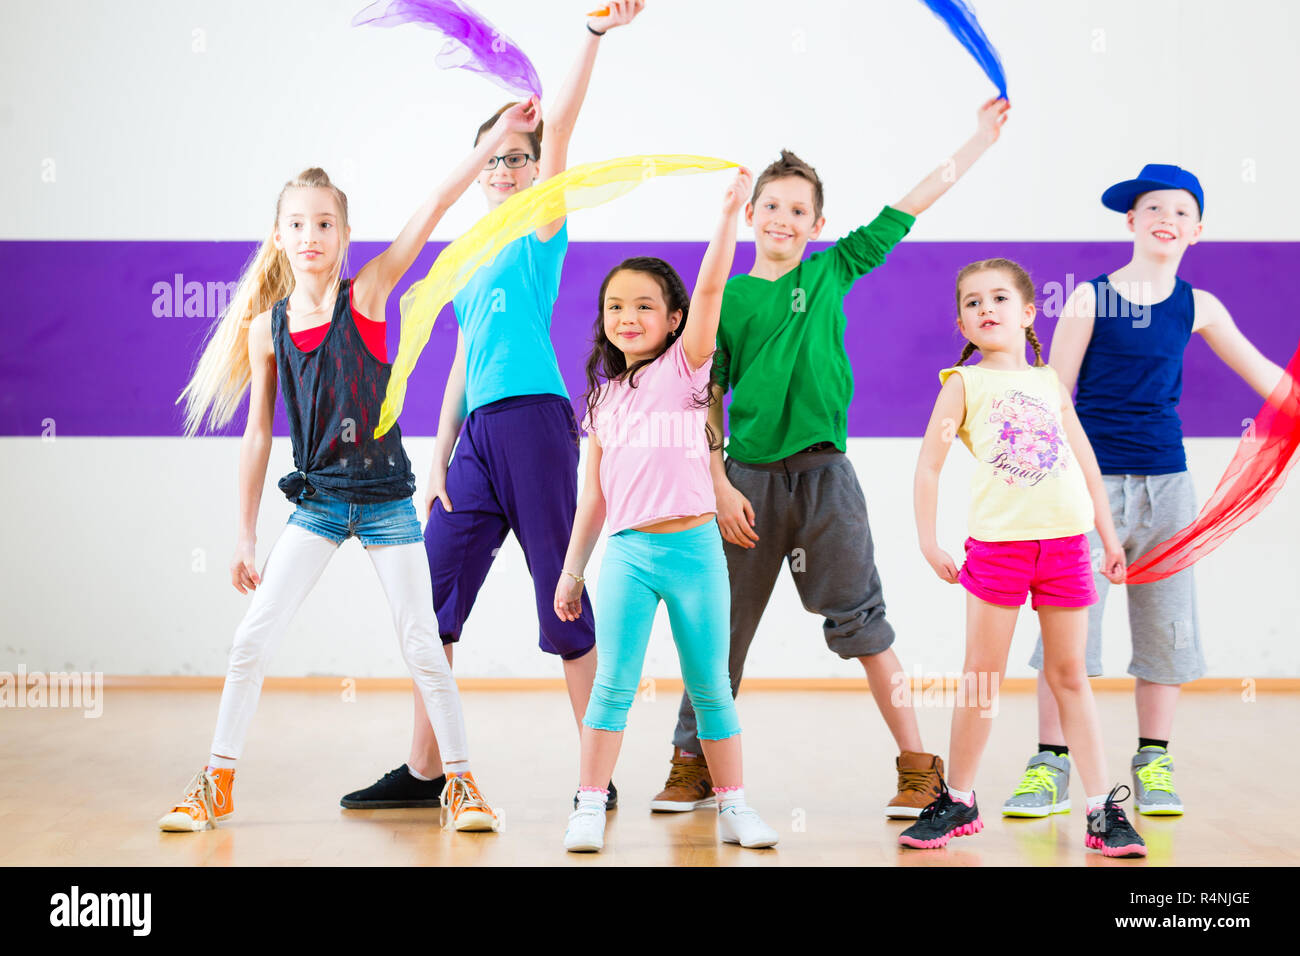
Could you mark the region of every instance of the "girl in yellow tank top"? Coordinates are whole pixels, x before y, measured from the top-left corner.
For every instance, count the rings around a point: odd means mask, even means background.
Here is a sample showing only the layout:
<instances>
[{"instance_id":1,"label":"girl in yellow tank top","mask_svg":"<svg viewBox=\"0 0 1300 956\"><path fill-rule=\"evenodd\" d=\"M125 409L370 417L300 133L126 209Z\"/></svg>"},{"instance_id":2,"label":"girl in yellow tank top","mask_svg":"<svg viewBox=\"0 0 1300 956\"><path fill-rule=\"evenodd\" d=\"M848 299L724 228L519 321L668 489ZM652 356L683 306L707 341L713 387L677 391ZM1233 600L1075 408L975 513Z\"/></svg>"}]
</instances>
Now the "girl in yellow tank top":
<instances>
[{"instance_id":1,"label":"girl in yellow tank top","mask_svg":"<svg viewBox=\"0 0 1300 956\"><path fill-rule=\"evenodd\" d=\"M1053 369L1043 364L1040 347L1031 327L1035 314L1033 282L1021 266L1002 258L970 264L957 277L958 328L969 341L957 366L939 373L943 385L923 441L915 479L915 512L921 549L936 574L947 583L961 583L968 593L966 659L952 723L948 779L937 798L899 838L902 845L922 849L944 846L952 836L977 833L983 826L974 795L975 774L984 749L1019 610L1030 593L1040 618L1044 644L1044 673L1059 705L1065 735L1088 794L1086 846L1110 856L1145 856L1145 844L1126 819L1113 790L1106 792L1100 727L1084 664L1088 606L1097 601L1087 532L1096 526L1105 550L1103 573L1117 584L1124 578L1124 555L1115 532L1099 469L1070 399ZM937 542L936 516L939 475L953 438L959 436L976 459L965 561L960 569ZM962 364L978 349L983 358L975 367ZM1026 362L1026 342L1034 348L1035 364Z\"/></svg>"}]
</instances>

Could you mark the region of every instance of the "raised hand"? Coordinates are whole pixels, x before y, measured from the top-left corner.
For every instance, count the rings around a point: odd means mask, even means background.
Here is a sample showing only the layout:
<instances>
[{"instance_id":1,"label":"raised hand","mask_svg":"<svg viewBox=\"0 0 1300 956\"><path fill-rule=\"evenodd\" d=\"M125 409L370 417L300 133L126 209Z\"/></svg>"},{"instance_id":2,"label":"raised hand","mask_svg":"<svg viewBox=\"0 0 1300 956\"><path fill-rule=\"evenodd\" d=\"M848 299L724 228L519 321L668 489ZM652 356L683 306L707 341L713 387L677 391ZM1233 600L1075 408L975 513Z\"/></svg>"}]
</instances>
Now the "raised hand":
<instances>
[{"instance_id":1,"label":"raised hand","mask_svg":"<svg viewBox=\"0 0 1300 956\"><path fill-rule=\"evenodd\" d=\"M1000 130L1007 118L1010 107L1007 100L996 97L985 102L980 108L978 114L978 130L988 145L996 142L1000 134Z\"/></svg>"},{"instance_id":2,"label":"raised hand","mask_svg":"<svg viewBox=\"0 0 1300 956\"><path fill-rule=\"evenodd\" d=\"M733 215L741 209L749 199L753 189L753 175L750 170L742 166L738 170L735 177L727 189L724 200L723 209L723 215Z\"/></svg>"},{"instance_id":3,"label":"raised hand","mask_svg":"<svg viewBox=\"0 0 1300 956\"><path fill-rule=\"evenodd\" d=\"M589 15L588 24L592 29L603 33L610 29L630 23L644 8L644 0L612 0L599 10L603 15Z\"/></svg>"},{"instance_id":4,"label":"raised hand","mask_svg":"<svg viewBox=\"0 0 1300 956\"><path fill-rule=\"evenodd\" d=\"M515 104L502 112L494 127L506 134L518 132L523 133L530 133L534 131L541 119L541 105L539 100L534 96L523 102Z\"/></svg>"}]
</instances>

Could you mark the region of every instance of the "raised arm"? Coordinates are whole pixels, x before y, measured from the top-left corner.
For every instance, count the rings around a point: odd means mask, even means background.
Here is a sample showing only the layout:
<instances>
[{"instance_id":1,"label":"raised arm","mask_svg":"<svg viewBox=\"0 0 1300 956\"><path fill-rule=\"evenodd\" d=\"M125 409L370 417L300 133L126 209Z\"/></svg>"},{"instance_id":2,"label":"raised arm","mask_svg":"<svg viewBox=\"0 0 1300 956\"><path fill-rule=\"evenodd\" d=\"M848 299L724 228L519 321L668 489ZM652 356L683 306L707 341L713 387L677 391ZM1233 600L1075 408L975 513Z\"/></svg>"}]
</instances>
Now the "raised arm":
<instances>
[{"instance_id":1,"label":"raised arm","mask_svg":"<svg viewBox=\"0 0 1300 956\"><path fill-rule=\"evenodd\" d=\"M733 264L736 241L738 212L743 208L752 187L752 175L748 169L741 167L726 192L721 215L704 257L691 298L689 319L681 342L691 369L699 369L714 353L724 290Z\"/></svg>"},{"instance_id":2,"label":"raised arm","mask_svg":"<svg viewBox=\"0 0 1300 956\"><path fill-rule=\"evenodd\" d=\"M248 342L248 355L250 366L250 400L247 421L240 447L238 473L239 513L235 554L230 567L232 585L242 593L255 589L260 582L256 567L256 525L271 447L277 372L271 336L270 311L255 316L249 327Z\"/></svg>"},{"instance_id":3,"label":"raised arm","mask_svg":"<svg viewBox=\"0 0 1300 956\"><path fill-rule=\"evenodd\" d=\"M1193 331L1201 333L1206 342L1219 358L1263 398L1268 399L1285 373L1280 366L1263 356L1238 328L1223 303L1210 293L1202 290L1194 290L1194 318Z\"/></svg>"},{"instance_id":4,"label":"raised arm","mask_svg":"<svg viewBox=\"0 0 1300 956\"><path fill-rule=\"evenodd\" d=\"M1010 104L1005 100L995 98L988 101L979 109L977 132L968 140L947 160L938 167L893 206L900 211L916 216L928 208L953 185L998 138L1001 127L1006 120Z\"/></svg>"},{"instance_id":5,"label":"raised arm","mask_svg":"<svg viewBox=\"0 0 1300 956\"><path fill-rule=\"evenodd\" d=\"M567 168L567 150L588 88L601 39L594 31L604 34L610 29L630 23L644 7L644 0L611 0L604 16L590 17L578 55L555 100L547 109L541 153L538 163L538 178L543 181ZM559 231L565 221L562 217L538 229L536 234L543 242L548 241Z\"/></svg>"},{"instance_id":6,"label":"raised arm","mask_svg":"<svg viewBox=\"0 0 1300 956\"><path fill-rule=\"evenodd\" d=\"M1083 359L1091 339L1095 318L1096 294L1090 282L1077 287L1064 304L1049 346L1049 364L1056 372L1068 396L1074 391Z\"/></svg>"},{"instance_id":7,"label":"raised arm","mask_svg":"<svg viewBox=\"0 0 1300 956\"><path fill-rule=\"evenodd\" d=\"M440 219L475 179L506 137L513 132L531 132L539 119L538 105L534 99L505 110L490 131L482 137L474 149L425 200L412 216L397 238L381 253L369 262L358 272L353 285L353 299L364 315L382 320L386 301L396 284L413 263Z\"/></svg>"},{"instance_id":8,"label":"raised arm","mask_svg":"<svg viewBox=\"0 0 1300 956\"><path fill-rule=\"evenodd\" d=\"M960 373L953 373L946 380L937 399L922 442L914 480L914 511L920 548L927 561L938 576L947 583L957 583L958 569L951 556L937 544L937 499L940 473L954 439L965 418L965 396L964 381Z\"/></svg>"}]
</instances>

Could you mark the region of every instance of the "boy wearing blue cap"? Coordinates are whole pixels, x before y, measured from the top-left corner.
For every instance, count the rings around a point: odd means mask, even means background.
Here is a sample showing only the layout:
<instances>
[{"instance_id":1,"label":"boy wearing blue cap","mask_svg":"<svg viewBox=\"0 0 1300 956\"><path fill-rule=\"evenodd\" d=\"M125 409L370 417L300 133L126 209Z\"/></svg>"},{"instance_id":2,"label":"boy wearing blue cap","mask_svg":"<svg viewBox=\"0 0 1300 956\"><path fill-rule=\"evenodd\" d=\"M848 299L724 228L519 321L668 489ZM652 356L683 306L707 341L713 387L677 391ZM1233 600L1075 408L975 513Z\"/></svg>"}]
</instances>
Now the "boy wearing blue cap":
<instances>
[{"instance_id":1,"label":"boy wearing blue cap","mask_svg":"<svg viewBox=\"0 0 1300 956\"><path fill-rule=\"evenodd\" d=\"M1101 468L1116 529L1130 563L1192 522L1198 510L1187 466L1177 408L1182 386L1183 352L1193 332L1202 334L1213 351L1254 390L1266 399L1284 374L1239 331L1223 304L1209 292L1194 288L1176 275L1184 253L1201 238L1204 195L1197 177L1176 165L1147 164L1137 178L1111 186L1101 197L1105 207L1123 213L1134 240L1132 259L1120 269L1079 286L1065 304L1051 344L1050 363L1068 390L1077 385L1076 409ZM1135 807L1142 814L1177 815L1184 809L1173 783L1168 747L1180 685L1203 676L1205 669L1191 567L1164 580L1127 587L1133 653L1128 671L1135 676L1139 745L1131 764ZM1040 817L1069 810L1068 788L1070 764L1055 700L1042 675L1041 635L1030 662L1038 670L1039 749L1003 810L1004 815ZM1090 608L1086 659L1089 676L1101 674L1101 624L1108 582L1099 572L1094 575L1100 600ZM1100 545L1094 530L1090 535L1095 555Z\"/></svg>"}]
</instances>

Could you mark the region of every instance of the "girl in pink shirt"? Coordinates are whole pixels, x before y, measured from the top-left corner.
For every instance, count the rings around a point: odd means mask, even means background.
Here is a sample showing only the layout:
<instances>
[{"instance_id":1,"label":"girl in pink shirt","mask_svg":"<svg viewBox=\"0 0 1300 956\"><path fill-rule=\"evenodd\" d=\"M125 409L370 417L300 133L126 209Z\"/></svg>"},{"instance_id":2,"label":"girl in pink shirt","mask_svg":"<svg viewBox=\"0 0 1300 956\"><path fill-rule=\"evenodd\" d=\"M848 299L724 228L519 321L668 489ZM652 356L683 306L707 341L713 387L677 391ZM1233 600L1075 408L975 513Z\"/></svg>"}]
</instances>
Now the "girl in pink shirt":
<instances>
[{"instance_id":1,"label":"girl in pink shirt","mask_svg":"<svg viewBox=\"0 0 1300 956\"><path fill-rule=\"evenodd\" d=\"M666 603L687 689L699 717L700 739L718 787L719 827L724 841L748 847L772 847L779 837L744 801L740 733L728 672L730 592L709 466L710 451L717 441L707 423L712 361L724 287L735 254L736 216L749 194L753 176L742 168L728 189L717 229L702 262L693 300L673 267L658 258L640 257L625 260L608 275L601 287L593 350L589 360L586 427L590 436L586 476L555 598L555 614L565 621L579 618L586 566L606 519L610 529L596 601L597 674L583 722L579 801L566 830L565 847L571 851L597 851L603 847L607 782L613 774L659 601Z\"/></svg>"}]
</instances>

